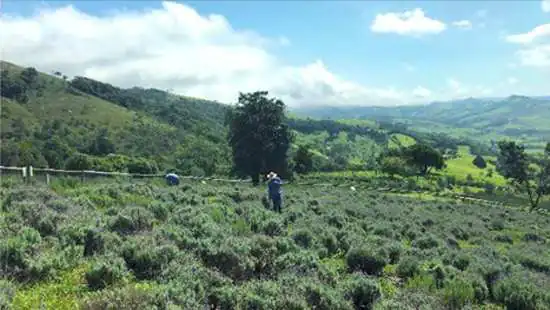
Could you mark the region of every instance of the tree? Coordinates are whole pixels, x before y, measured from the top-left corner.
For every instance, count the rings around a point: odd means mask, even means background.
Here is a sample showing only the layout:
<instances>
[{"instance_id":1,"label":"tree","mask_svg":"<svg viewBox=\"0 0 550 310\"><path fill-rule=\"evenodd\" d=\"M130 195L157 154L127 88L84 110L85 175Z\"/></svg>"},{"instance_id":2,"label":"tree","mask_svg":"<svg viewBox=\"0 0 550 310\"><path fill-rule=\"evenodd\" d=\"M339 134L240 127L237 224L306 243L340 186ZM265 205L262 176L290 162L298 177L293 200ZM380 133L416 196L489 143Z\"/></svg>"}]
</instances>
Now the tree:
<instances>
[{"instance_id":1,"label":"tree","mask_svg":"<svg viewBox=\"0 0 550 310\"><path fill-rule=\"evenodd\" d=\"M110 140L109 135L109 130L105 128L101 128L98 132L95 138L90 145L88 152L93 155L107 155L115 152L116 148L114 143Z\"/></svg>"},{"instance_id":2,"label":"tree","mask_svg":"<svg viewBox=\"0 0 550 310\"><path fill-rule=\"evenodd\" d=\"M416 143L404 149L404 155L408 163L419 170L420 175L424 176L428 175L432 168L439 170L444 168L445 164L444 159L440 152L426 144Z\"/></svg>"},{"instance_id":3,"label":"tree","mask_svg":"<svg viewBox=\"0 0 550 310\"><path fill-rule=\"evenodd\" d=\"M234 109L230 110L227 115L227 120L229 124L228 142L232 149L233 161L235 170L238 174L251 176L254 185L259 185L259 174L274 170L283 176L288 173L288 157L287 152L293 137L288 127L284 122L285 116L285 105L281 100L267 97L268 91L257 91L252 93L240 93L237 104Z\"/></svg>"},{"instance_id":4,"label":"tree","mask_svg":"<svg viewBox=\"0 0 550 310\"><path fill-rule=\"evenodd\" d=\"M512 181L513 185L520 190L524 190L527 194L532 211L537 208L542 197L550 193L550 141L547 145L542 156L534 156L530 157L527 155L523 146L515 143L514 141L498 141L499 153L497 159L497 171L506 178Z\"/></svg>"},{"instance_id":5,"label":"tree","mask_svg":"<svg viewBox=\"0 0 550 310\"><path fill-rule=\"evenodd\" d=\"M380 168L381 172L388 174L393 178L396 174L400 174L404 172L406 164L405 160L403 158L396 156L383 156L380 160Z\"/></svg>"},{"instance_id":6,"label":"tree","mask_svg":"<svg viewBox=\"0 0 550 310\"><path fill-rule=\"evenodd\" d=\"M485 169L487 166L487 164L483 157L480 155L476 155L476 156L472 162L475 166L481 169Z\"/></svg>"},{"instance_id":7,"label":"tree","mask_svg":"<svg viewBox=\"0 0 550 310\"><path fill-rule=\"evenodd\" d=\"M294 157L295 167L295 171L300 174L305 174L309 172L313 169L313 155L310 151L308 147L301 145L298 149Z\"/></svg>"}]
</instances>

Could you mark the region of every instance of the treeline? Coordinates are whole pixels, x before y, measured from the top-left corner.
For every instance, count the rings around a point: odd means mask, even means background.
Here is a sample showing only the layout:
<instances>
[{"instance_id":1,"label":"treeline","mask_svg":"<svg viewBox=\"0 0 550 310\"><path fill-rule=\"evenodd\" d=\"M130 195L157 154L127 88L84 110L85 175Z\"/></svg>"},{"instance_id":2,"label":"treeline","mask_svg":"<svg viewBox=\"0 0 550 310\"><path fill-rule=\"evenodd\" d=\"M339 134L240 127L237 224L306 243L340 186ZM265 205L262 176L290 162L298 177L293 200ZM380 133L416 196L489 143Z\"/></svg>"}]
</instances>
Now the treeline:
<instances>
[{"instance_id":1,"label":"treeline","mask_svg":"<svg viewBox=\"0 0 550 310\"><path fill-rule=\"evenodd\" d=\"M456 154L459 145L465 145L470 147L470 152L474 155L493 156L497 153L493 151L490 146L471 139L454 137L444 133L436 132L418 132L408 128L407 124L389 121L378 121L377 123L380 128L385 130L390 134L401 134L409 136L421 143L429 145L437 149L443 153Z\"/></svg>"},{"instance_id":2,"label":"treeline","mask_svg":"<svg viewBox=\"0 0 550 310\"><path fill-rule=\"evenodd\" d=\"M223 121L228 108L227 106L210 101L186 97L175 96L165 91L154 89L147 89L136 87L125 89L84 77L77 76L70 82L70 86L85 93L111 102L132 110L144 112L163 122L167 123L184 131L202 135L214 142L220 142L224 140L225 127Z\"/></svg>"},{"instance_id":3,"label":"treeline","mask_svg":"<svg viewBox=\"0 0 550 310\"><path fill-rule=\"evenodd\" d=\"M310 118L304 119L300 119L288 118L286 121L290 128L299 132L306 134L313 134L313 133L326 131L329 135L330 138L337 137L339 133L346 132L350 140L353 142L356 136L365 136L370 138L379 143L385 143L388 138L388 133L365 126L345 124L337 121L329 120L315 120Z\"/></svg>"}]
</instances>

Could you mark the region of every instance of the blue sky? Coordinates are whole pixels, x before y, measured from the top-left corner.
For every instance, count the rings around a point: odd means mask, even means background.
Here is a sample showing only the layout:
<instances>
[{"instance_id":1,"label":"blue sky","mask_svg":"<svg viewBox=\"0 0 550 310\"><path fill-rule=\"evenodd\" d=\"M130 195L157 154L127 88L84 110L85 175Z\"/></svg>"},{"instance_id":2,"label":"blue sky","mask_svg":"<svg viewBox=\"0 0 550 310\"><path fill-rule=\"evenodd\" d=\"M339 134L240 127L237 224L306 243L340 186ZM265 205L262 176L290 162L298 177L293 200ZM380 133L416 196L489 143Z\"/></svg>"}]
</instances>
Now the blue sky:
<instances>
[{"instance_id":1,"label":"blue sky","mask_svg":"<svg viewBox=\"0 0 550 310\"><path fill-rule=\"evenodd\" d=\"M229 44L217 34L207 39L189 38L168 30L171 36L178 35L179 43L160 41L156 45L166 44L166 59L174 59L178 52L188 55L206 55L189 47L206 46L216 55L215 66L204 60L203 70L193 67L194 59L184 59L171 66L160 63L162 48L146 53L160 56L146 60L141 56L131 63L128 57L109 60L109 67L100 64L106 55L90 55L80 64L59 57L57 61L47 61L16 50L22 46L9 46L3 57L7 60L51 70L56 66L72 74L89 76L125 86L132 84L172 89L176 92L226 101L250 87L265 88L295 104L404 104L473 96L505 96L515 93L530 95L550 95L550 15L542 1L527 1L287 1L188 1L179 3L194 10L207 21L210 14L223 15L227 24L223 33L234 40L236 34L255 33L243 42ZM133 10L133 18L144 20L152 8L159 12L173 10L156 1L3 1L3 13L12 17L17 16L41 29L60 27L51 20L40 20L34 14L45 6L52 10L72 5L75 12L65 19L75 25L86 20L82 14L97 17L96 23L111 21ZM61 44L54 48L32 45L51 41L44 32L35 29L37 38L26 44L52 54L52 60L65 48L87 51L85 45L90 43L86 36L80 37L73 33L65 36L58 31L55 37ZM122 39L115 38L113 34L94 33L96 43L106 46L124 44L126 53L132 48L143 50L120 33ZM189 75L184 78L178 72L161 77L147 77L152 67L177 69ZM396 18L407 19L397 14L416 11L420 17L408 23L396 24ZM116 26L119 32L130 31L133 42L150 36L147 29L140 33ZM529 42L514 42L510 36L529 33L538 27L539 31L527 36ZM126 74L116 73L114 67L119 59L127 70ZM229 54L241 49L244 59ZM3 17L2 23L12 22L10 29L14 29L16 24ZM254 39L266 39L270 44L257 43ZM227 55L228 68L220 55ZM182 83L191 79L195 81L193 85ZM158 29L159 37L165 35Z\"/></svg>"}]
</instances>

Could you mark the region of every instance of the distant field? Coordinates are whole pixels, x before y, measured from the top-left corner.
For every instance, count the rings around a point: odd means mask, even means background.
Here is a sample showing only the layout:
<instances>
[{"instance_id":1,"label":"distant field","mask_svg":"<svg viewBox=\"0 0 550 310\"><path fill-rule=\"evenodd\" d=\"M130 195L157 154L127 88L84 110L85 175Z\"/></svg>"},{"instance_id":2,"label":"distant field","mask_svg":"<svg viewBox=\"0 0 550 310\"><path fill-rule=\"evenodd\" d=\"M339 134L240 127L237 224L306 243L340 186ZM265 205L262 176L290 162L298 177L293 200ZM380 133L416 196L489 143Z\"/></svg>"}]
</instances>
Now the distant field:
<instances>
[{"instance_id":1,"label":"distant field","mask_svg":"<svg viewBox=\"0 0 550 310\"><path fill-rule=\"evenodd\" d=\"M440 172L436 172L436 174L442 174L452 176L462 181L466 181L469 174L476 180L487 181L499 186L502 186L506 184L506 180L496 172L496 167L487 161L491 158L489 157L485 159L487 163L487 168L481 170L472 163L475 157L470 154L469 147L465 146L459 146L458 157L450 160L446 160L447 168ZM490 168L493 172L491 177L487 176L489 170Z\"/></svg>"},{"instance_id":2,"label":"distant field","mask_svg":"<svg viewBox=\"0 0 550 310\"><path fill-rule=\"evenodd\" d=\"M416 143L415 139L409 136L402 134L394 134L390 135L389 143L388 147L391 148L407 147Z\"/></svg>"}]
</instances>

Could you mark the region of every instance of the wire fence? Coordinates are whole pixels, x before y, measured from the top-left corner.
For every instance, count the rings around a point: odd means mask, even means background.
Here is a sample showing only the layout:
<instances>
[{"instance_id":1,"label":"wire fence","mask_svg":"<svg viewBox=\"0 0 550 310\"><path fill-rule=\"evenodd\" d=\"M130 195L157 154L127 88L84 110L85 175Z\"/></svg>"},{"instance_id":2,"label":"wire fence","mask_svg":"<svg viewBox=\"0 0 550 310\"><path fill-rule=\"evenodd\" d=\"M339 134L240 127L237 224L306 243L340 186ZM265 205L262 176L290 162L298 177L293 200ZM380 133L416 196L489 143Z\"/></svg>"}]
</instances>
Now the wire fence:
<instances>
[{"instance_id":1,"label":"wire fence","mask_svg":"<svg viewBox=\"0 0 550 310\"><path fill-rule=\"evenodd\" d=\"M21 167L14 167L0 166L0 176L20 176L24 180L29 181L33 179L43 179L49 184L53 178L61 176L67 176L78 177L82 181L103 177L146 179L152 179L156 178L164 180L165 174L144 174L120 172L110 172L90 170L68 170L45 168L36 168L31 166ZM177 176L181 179L212 181L235 183L246 183L251 182L251 180L241 179L226 179L214 177L188 176Z\"/></svg>"},{"instance_id":2,"label":"wire fence","mask_svg":"<svg viewBox=\"0 0 550 310\"><path fill-rule=\"evenodd\" d=\"M165 174L146 174L119 172L111 172L88 170L68 170L44 168L36 168L31 166L21 167L14 167L0 166L0 177L9 176L13 177L18 176L25 182L31 183L34 179L50 184L55 178L64 177L71 177L80 179L81 182L91 181L96 179L108 177L113 178L144 179L164 179ZM420 190L414 190L396 189L387 187L381 188L370 186L366 186L347 184L317 183L311 182L293 182L293 185L306 186L347 187L356 190L363 190L393 194L428 194L432 195L433 193ZM466 204L476 204L488 206L502 206L507 205L500 201L489 200L467 196L451 193L435 193L436 197L453 199L458 200ZM208 181L232 183L251 183L251 179L229 179L213 177L189 176L178 176L183 180L191 180Z\"/></svg>"}]
</instances>

